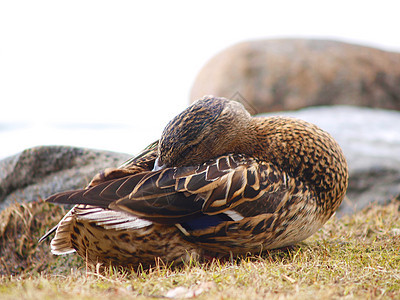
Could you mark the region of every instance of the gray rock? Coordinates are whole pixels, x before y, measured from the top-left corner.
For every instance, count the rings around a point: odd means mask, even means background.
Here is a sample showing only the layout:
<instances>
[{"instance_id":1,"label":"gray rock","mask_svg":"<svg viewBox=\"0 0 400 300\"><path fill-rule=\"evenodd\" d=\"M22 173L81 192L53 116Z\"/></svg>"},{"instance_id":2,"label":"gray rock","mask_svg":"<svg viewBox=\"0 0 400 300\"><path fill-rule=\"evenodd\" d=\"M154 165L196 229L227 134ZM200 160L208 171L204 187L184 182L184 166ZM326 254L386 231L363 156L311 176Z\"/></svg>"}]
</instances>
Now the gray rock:
<instances>
[{"instance_id":1,"label":"gray rock","mask_svg":"<svg viewBox=\"0 0 400 300\"><path fill-rule=\"evenodd\" d=\"M314 123L332 135L341 146L347 159L349 167L349 186L346 198L340 208L338 215L347 214L363 208L373 202L383 204L400 195L400 112L388 110L346 106L335 106L331 107L313 107L295 111L272 113L262 115L283 115L295 117Z\"/></svg>"},{"instance_id":2,"label":"gray rock","mask_svg":"<svg viewBox=\"0 0 400 300\"><path fill-rule=\"evenodd\" d=\"M285 115L300 118L318 125L331 134L340 144L348 161L350 174L349 185L347 196L339 210L338 215L351 213L362 208L373 202L384 204L400 194L400 112L386 110L344 106L335 106L331 107L315 107L294 111L274 113L273 115ZM0 161L0 209L13 201L31 201L39 198L45 198L54 193L66 190L84 187L97 172L109 167L117 167L131 155L102 151L60 146L55 147L40 147L29 149L19 154ZM263 114L267 116L273 114Z\"/></svg>"},{"instance_id":3,"label":"gray rock","mask_svg":"<svg viewBox=\"0 0 400 300\"><path fill-rule=\"evenodd\" d=\"M4 159L0 161L0 210L13 201L22 201L27 202L36 200L39 198L46 198L56 192L72 189L82 188L89 183L91 179L97 172L109 167L117 166L130 157L128 154L123 154L111 152L64 146L41 146L25 150L18 154Z\"/></svg>"},{"instance_id":4,"label":"gray rock","mask_svg":"<svg viewBox=\"0 0 400 300\"><path fill-rule=\"evenodd\" d=\"M242 101L252 114L275 111L293 110L311 106L326 105L355 105L400 110L400 53L389 52L363 46L327 40L287 39L263 40L243 42L232 46L213 57L200 71L193 85L190 100L194 101L206 95L216 95Z\"/></svg>"}]
</instances>

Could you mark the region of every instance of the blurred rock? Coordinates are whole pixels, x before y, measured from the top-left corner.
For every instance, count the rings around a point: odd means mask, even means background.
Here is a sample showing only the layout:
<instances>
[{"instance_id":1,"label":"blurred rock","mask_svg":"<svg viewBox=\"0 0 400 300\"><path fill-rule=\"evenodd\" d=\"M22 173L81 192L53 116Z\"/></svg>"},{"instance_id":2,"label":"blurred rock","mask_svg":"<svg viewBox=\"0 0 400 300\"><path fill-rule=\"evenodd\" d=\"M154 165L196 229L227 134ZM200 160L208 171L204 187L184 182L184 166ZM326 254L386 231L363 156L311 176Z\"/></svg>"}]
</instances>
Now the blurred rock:
<instances>
[{"instance_id":1,"label":"blurred rock","mask_svg":"<svg viewBox=\"0 0 400 300\"><path fill-rule=\"evenodd\" d=\"M400 110L400 53L393 53L372 48L335 41L296 39L283 39L279 40L265 40L244 42L233 46L223 51L211 59L199 73L191 91L191 98L192 102L206 95L215 95L241 101L252 114L274 111L293 110L310 106L344 104Z\"/></svg>"},{"instance_id":2,"label":"blurred rock","mask_svg":"<svg viewBox=\"0 0 400 300\"><path fill-rule=\"evenodd\" d=\"M16 155L4 159L0 161L0 209L2 209L14 201L22 202L30 202L42 198L46 198L55 192L59 192L65 190L81 188L87 185L94 175L98 172L108 167L117 166L130 157L128 154L122 154L111 152L64 146L41 146L26 150Z\"/></svg>"}]
</instances>

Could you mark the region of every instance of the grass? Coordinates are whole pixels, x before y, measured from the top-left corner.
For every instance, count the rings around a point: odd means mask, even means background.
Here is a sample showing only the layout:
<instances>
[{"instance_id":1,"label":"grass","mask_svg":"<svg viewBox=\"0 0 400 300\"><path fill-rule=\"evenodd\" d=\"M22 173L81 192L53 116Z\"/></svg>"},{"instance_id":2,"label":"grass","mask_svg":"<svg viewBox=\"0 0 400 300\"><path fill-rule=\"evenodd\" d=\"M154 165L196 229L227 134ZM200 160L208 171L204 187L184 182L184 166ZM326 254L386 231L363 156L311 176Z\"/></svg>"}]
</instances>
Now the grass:
<instances>
[{"instance_id":1,"label":"grass","mask_svg":"<svg viewBox=\"0 0 400 300\"><path fill-rule=\"evenodd\" d=\"M142 299L166 297L186 298L195 296L199 299L262 299L307 299L320 298L397 299L400 294L400 222L399 201L395 201L385 206L372 206L352 216L346 216L340 219L333 218L316 234L302 243L290 249L270 251L265 254L232 259L224 262L218 260L203 264L194 262L175 268L161 264L149 270L124 271L111 268L102 273L85 266L84 262L75 255L55 257L50 254L48 242L37 246L36 239L64 213L61 208L43 203L20 206L9 212L7 217L0 218L0 244L2 251L0 286L0 299L99 299L128 299L135 298ZM22 229L26 230L16 239L11 239L11 233L16 233ZM44 211L53 211L51 217L42 215ZM44 220L34 225L38 215ZM4 226L4 219L14 224ZM34 232L34 226L44 227Z\"/></svg>"}]
</instances>

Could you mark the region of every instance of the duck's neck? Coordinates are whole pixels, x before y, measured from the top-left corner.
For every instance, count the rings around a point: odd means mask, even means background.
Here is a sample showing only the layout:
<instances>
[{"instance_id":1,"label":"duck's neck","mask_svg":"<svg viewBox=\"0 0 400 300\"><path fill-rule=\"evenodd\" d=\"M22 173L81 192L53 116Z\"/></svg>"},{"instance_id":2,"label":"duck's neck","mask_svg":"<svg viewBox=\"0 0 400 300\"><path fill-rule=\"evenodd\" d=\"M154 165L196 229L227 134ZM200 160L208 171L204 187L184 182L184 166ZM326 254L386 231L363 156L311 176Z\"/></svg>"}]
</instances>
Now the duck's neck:
<instances>
[{"instance_id":1,"label":"duck's neck","mask_svg":"<svg viewBox=\"0 0 400 300\"><path fill-rule=\"evenodd\" d=\"M242 146L243 153L271 162L290 175L303 181L314 189L326 201L338 201L338 203L332 203L333 206L340 205L347 187L348 174L346 161L341 149L334 139L327 133L316 126L307 122L293 118L277 117L269 118L252 118L248 129L243 138L246 142L247 148ZM248 147L248 145L254 145L254 147Z\"/></svg>"}]
</instances>

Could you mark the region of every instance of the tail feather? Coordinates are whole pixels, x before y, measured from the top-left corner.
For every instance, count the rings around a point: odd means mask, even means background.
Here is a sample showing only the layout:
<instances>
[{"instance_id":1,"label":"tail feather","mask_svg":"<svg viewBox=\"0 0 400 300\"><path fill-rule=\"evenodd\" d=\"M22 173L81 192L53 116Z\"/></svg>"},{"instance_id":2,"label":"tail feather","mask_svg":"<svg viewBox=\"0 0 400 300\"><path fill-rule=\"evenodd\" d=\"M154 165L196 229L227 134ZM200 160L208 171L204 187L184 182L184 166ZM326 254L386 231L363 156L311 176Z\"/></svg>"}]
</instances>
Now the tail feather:
<instances>
[{"instance_id":1,"label":"tail feather","mask_svg":"<svg viewBox=\"0 0 400 300\"><path fill-rule=\"evenodd\" d=\"M75 250L72 244L71 238L71 234L72 228L74 221L73 214L74 208L68 212L61 221L57 224L56 229L56 234L50 243L51 247L51 252L56 255L60 255L75 252Z\"/></svg>"},{"instance_id":2,"label":"tail feather","mask_svg":"<svg viewBox=\"0 0 400 300\"><path fill-rule=\"evenodd\" d=\"M53 233L58 229L59 225L58 223L56 226L55 226L42 236L38 241L38 243L40 243L46 239Z\"/></svg>"}]
</instances>

